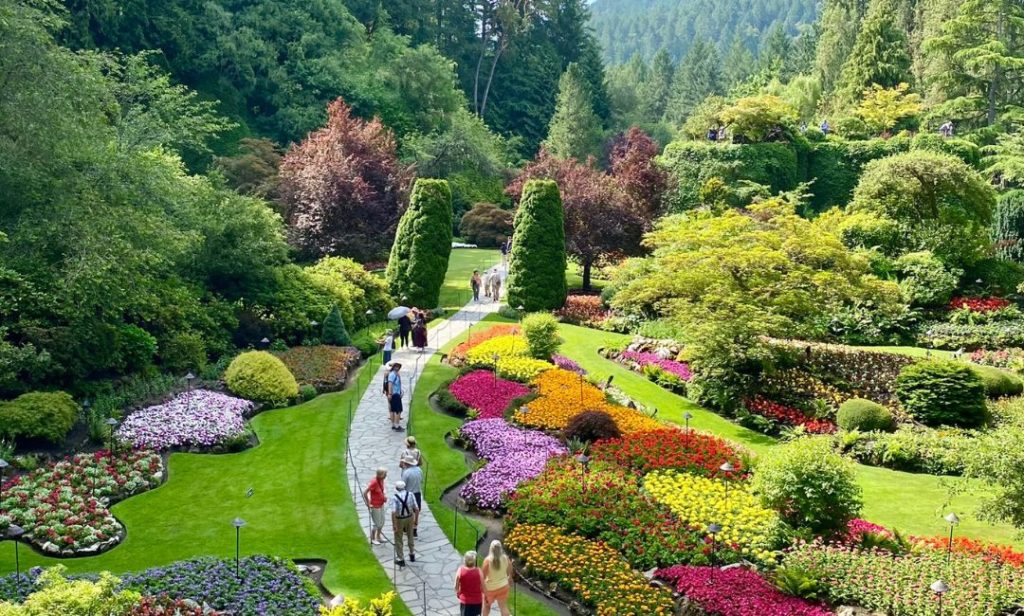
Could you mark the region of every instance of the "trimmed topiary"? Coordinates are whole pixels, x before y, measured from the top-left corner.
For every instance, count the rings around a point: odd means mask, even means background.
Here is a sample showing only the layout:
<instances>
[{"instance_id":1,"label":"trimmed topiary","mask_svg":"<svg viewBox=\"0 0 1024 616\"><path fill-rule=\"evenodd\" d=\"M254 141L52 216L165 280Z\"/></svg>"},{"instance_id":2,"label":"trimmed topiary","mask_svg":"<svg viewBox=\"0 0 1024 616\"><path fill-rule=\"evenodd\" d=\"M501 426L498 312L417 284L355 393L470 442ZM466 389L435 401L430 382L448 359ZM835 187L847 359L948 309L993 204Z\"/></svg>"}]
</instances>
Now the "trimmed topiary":
<instances>
[{"instance_id":1,"label":"trimmed topiary","mask_svg":"<svg viewBox=\"0 0 1024 616\"><path fill-rule=\"evenodd\" d=\"M77 420L80 408L71 396L64 392L30 392L19 396L13 400L0 403L0 436L16 439L25 438L43 438L58 444L63 441Z\"/></svg>"},{"instance_id":2,"label":"trimmed topiary","mask_svg":"<svg viewBox=\"0 0 1024 616\"><path fill-rule=\"evenodd\" d=\"M334 305L323 322L321 340L323 344L337 346L351 346L352 342L339 309L337 305Z\"/></svg>"},{"instance_id":3,"label":"trimmed topiary","mask_svg":"<svg viewBox=\"0 0 1024 616\"><path fill-rule=\"evenodd\" d=\"M537 359L549 360L558 350L563 340L558 335L558 320L549 313L533 313L522 319L522 330L531 356Z\"/></svg>"},{"instance_id":4,"label":"trimmed topiary","mask_svg":"<svg viewBox=\"0 0 1024 616\"><path fill-rule=\"evenodd\" d=\"M1002 195L999 200L993 225L993 237L996 250L1001 258L1019 263L1024 262L1024 190L1013 190Z\"/></svg>"},{"instance_id":5,"label":"trimmed topiary","mask_svg":"<svg viewBox=\"0 0 1024 616\"><path fill-rule=\"evenodd\" d=\"M447 270L451 250L453 218L451 192L447 181L434 179L417 179L413 188L408 209L402 216L391 252L386 275L389 290L394 297L407 297L405 304L425 308L432 308L438 305L440 292Z\"/></svg>"},{"instance_id":6,"label":"trimmed topiary","mask_svg":"<svg viewBox=\"0 0 1024 616\"><path fill-rule=\"evenodd\" d=\"M895 425L891 412L883 406L870 400L859 398L854 398L844 402L840 407L837 416L837 423L843 430L874 431L891 431Z\"/></svg>"},{"instance_id":7,"label":"trimmed topiary","mask_svg":"<svg viewBox=\"0 0 1024 616\"><path fill-rule=\"evenodd\" d=\"M971 370L981 378L988 398L999 398L1009 396L1020 395L1024 390L1024 381L1019 376L991 366L979 365L970 365Z\"/></svg>"},{"instance_id":8,"label":"trimmed topiary","mask_svg":"<svg viewBox=\"0 0 1024 616\"><path fill-rule=\"evenodd\" d=\"M966 427L978 427L986 421L985 387L981 377L968 366L962 363L942 360L930 360L911 364L903 368L895 382L895 391L897 398L907 413L923 423L930 426L947 425Z\"/></svg>"},{"instance_id":9,"label":"trimmed topiary","mask_svg":"<svg viewBox=\"0 0 1024 616\"><path fill-rule=\"evenodd\" d=\"M589 443L604 439L613 439L621 437L621 432L614 420L607 412L596 410L589 410L578 414L569 421L565 430L565 439L570 440L576 440Z\"/></svg>"},{"instance_id":10,"label":"trimmed topiary","mask_svg":"<svg viewBox=\"0 0 1024 616\"><path fill-rule=\"evenodd\" d=\"M520 202L515 218L512 250L509 261L509 275L506 283L507 289L508 305L516 307L522 306L529 311L554 310L563 306L567 296L567 286L565 276L567 261L565 249L564 216L562 201L556 183L549 180L530 180L524 185Z\"/></svg>"},{"instance_id":11,"label":"trimmed topiary","mask_svg":"<svg viewBox=\"0 0 1024 616\"><path fill-rule=\"evenodd\" d=\"M237 395L250 400L272 406L284 406L299 395L298 385L293 375L279 358L267 352L261 351L250 351L238 355L228 367L224 375L225 382L230 390Z\"/></svg>"}]
</instances>

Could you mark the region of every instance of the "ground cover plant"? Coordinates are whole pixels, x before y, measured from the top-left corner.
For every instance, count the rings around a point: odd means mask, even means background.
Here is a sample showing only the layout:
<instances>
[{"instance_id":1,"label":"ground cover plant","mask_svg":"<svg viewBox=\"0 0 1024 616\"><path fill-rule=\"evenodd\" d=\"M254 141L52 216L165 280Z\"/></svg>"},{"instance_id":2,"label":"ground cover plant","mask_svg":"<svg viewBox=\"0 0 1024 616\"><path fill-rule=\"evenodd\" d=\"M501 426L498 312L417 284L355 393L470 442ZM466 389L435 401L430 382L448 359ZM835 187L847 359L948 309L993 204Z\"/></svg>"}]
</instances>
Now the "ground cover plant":
<instances>
[{"instance_id":1,"label":"ground cover plant","mask_svg":"<svg viewBox=\"0 0 1024 616\"><path fill-rule=\"evenodd\" d=\"M707 612L722 616L826 616L832 614L831 610L799 598L783 594L757 573L745 568L731 568L723 571L712 567L686 566L674 566L654 572L656 577L667 582L678 592Z\"/></svg>"},{"instance_id":2,"label":"ground cover plant","mask_svg":"<svg viewBox=\"0 0 1024 616\"><path fill-rule=\"evenodd\" d=\"M298 383L315 387L318 392L335 391L343 387L349 374L358 363L360 356L359 350L349 347L338 347L327 345L316 345L314 346L298 346L274 353L285 365L294 376Z\"/></svg>"},{"instance_id":3,"label":"ground cover plant","mask_svg":"<svg viewBox=\"0 0 1024 616\"><path fill-rule=\"evenodd\" d=\"M119 541L122 527L108 509L109 504L155 487L162 481L163 465L159 456L152 451L136 450L114 454L107 451L79 454L37 469L25 475L15 477L4 482L0 504L0 532L5 532L10 524L16 524L25 529L24 539L49 554L70 555L95 552L113 545Z\"/></svg>"},{"instance_id":4,"label":"ground cover plant","mask_svg":"<svg viewBox=\"0 0 1024 616\"><path fill-rule=\"evenodd\" d=\"M829 434L836 431L836 426L832 421L809 416L799 409L759 397L755 397L745 403L745 407L751 414L759 416L769 421L769 426L778 425L792 427L799 427L811 434Z\"/></svg>"},{"instance_id":5,"label":"ground cover plant","mask_svg":"<svg viewBox=\"0 0 1024 616\"><path fill-rule=\"evenodd\" d=\"M190 447L203 448L219 444L230 438L240 435L245 432L245 417L254 410L253 402L204 389L198 389L181 393L165 403L144 408L129 414L117 429L115 438L137 448L163 450L179 447Z\"/></svg>"},{"instance_id":6,"label":"ground cover plant","mask_svg":"<svg viewBox=\"0 0 1024 616\"><path fill-rule=\"evenodd\" d=\"M480 419L501 418L513 400L530 394L531 390L526 386L516 382L498 378L492 373L485 370L476 370L461 376L448 387L452 395L460 402L478 411Z\"/></svg>"}]
</instances>

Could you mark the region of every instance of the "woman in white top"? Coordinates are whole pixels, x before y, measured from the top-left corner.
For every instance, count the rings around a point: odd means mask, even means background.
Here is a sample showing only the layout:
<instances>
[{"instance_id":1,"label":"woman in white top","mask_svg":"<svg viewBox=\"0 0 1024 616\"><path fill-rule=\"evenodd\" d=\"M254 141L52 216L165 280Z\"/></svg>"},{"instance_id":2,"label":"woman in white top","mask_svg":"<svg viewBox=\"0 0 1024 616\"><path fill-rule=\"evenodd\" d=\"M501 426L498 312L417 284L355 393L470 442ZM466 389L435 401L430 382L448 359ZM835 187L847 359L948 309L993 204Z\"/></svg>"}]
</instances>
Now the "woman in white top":
<instances>
[{"instance_id":1,"label":"woman in white top","mask_svg":"<svg viewBox=\"0 0 1024 616\"><path fill-rule=\"evenodd\" d=\"M416 461L416 465L422 466L423 462L422 453L418 448L416 438L410 435L405 440L405 444L406 448L400 453L400 460L407 459L411 459Z\"/></svg>"},{"instance_id":2,"label":"woman in white top","mask_svg":"<svg viewBox=\"0 0 1024 616\"><path fill-rule=\"evenodd\" d=\"M495 540L490 543L489 555L484 559L482 567L484 586L484 599L482 616L489 616L491 605L497 601L501 616L510 616L510 611L508 605L509 592L513 577L513 573L510 559L504 552L501 541Z\"/></svg>"}]
</instances>

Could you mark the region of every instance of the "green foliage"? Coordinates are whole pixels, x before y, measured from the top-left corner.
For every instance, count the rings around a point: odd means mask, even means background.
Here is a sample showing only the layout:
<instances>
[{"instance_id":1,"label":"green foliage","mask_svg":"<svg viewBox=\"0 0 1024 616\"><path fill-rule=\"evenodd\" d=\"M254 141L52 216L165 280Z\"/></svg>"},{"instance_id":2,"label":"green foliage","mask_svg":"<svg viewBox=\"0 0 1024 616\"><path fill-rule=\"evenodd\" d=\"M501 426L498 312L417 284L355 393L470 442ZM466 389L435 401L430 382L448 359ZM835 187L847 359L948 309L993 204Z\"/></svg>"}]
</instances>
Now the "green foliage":
<instances>
[{"instance_id":1,"label":"green foliage","mask_svg":"<svg viewBox=\"0 0 1024 616\"><path fill-rule=\"evenodd\" d=\"M561 158L573 158L583 161L589 156L596 156L599 152L602 135L601 119L594 113L591 103L591 93L581 74L579 64L570 63L559 81L557 104L549 126L548 135L543 145L552 155Z\"/></svg>"},{"instance_id":2,"label":"green foliage","mask_svg":"<svg viewBox=\"0 0 1024 616\"><path fill-rule=\"evenodd\" d=\"M106 616L127 616L142 598L138 592L131 590L119 590L120 580L108 572L102 572L97 581L83 580L70 580L65 577L66 569L62 564L45 569L40 575L37 581L37 588L19 605L0 603L0 616L49 616L55 614L66 616L93 616L99 614Z\"/></svg>"},{"instance_id":3,"label":"green foliage","mask_svg":"<svg viewBox=\"0 0 1024 616\"><path fill-rule=\"evenodd\" d=\"M584 443L592 443L598 440L620 438L621 432L614 420L608 413L598 410L586 410L571 418L564 431L565 438L569 441Z\"/></svg>"},{"instance_id":4,"label":"green foliage","mask_svg":"<svg viewBox=\"0 0 1024 616\"><path fill-rule=\"evenodd\" d=\"M1018 375L990 366L971 364L969 368L981 378L987 396L991 398L997 398L1020 395L1024 390L1024 381Z\"/></svg>"},{"instance_id":5,"label":"green foliage","mask_svg":"<svg viewBox=\"0 0 1024 616\"><path fill-rule=\"evenodd\" d=\"M409 305L430 308L437 306L441 289L447 269L452 243L452 216L451 191L446 181L418 179L414 185L408 208L402 217L391 253L386 276L390 293L396 297L407 296Z\"/></svg>"},{"instance_id":6,"label":"green foliage","mask_svg":"<svg viewBox=\"0 0 1024 616\"><path fill-rule=\"evenodd\" d=\"M695 108L709 96L724 94L724 85L722 81L720 56L715 46L702 38L697 38L680 62L673 79L673 85L665 110L665 118L676 126L684 122ZM710 124L704 127L704 131L715 125Z\"/></svg>"},{"instance_id":7,"label":"green foliage","mask_svg":"<svg viewBox=\"0 0 1024 616\"><path fill-rule=\"evenodd\" d=\"M961 270L948 268L929 251L906 253L894 261L893 267L900 276L900 289L904 297L910 304L918 306L941 306L948 303L957 285Z\"/></svg>"},{"instance_id":8,"label":"green foliage","mask_svg":"<svg viewBox=\"0 0 1024 616\"><path fill-rule=\"evenodd\" d=\"M318 394L316 387L306 384L304 384L299 387L299 395L303 402L307 402L315 398Z\"/></svg>"},{"instance_id":9,"label":"green foliage","mask_svg":"<svg viewBox=\"0 0 1024 616\"><path fill-rule=\"evenodd\" d=\"M909 365L902 369L895 383L895 393L904 410L917 420L931 426L945 425L969 427L978 427L986 421L985 388L981 377L964 364L941 360L928 360Z\"/></svg>"},{"instance_id":10,"label":"green foliage","mask_svg":"<svg viewBox=\"0 0 1024 616\"><path fill-rule=\"evenodd\" d=\"M324 320L322 327L321 342L324 344L338 346L347 346L351 345L351 340L340 311L336 305L334 305Z\"/></svg>"},{"instance_id":11,"label":"green foliage","mask_svg":"<svg viewBox=\"0 0 1024 616\"><path fill-rule=\"evenodd\" d=\"M159 354L163 368L173 374L182 375L188 372L198 372L205 368L207 361L206 343L200 334L193 332L181 332L175 334L159 345Z\"/></svg>"},{"instance_id":12,"label":"green foliage","mask_svg":"<svg viewBox=\"0 0 1024 616\"><path fill-rule=\"evenodd\" d=\"M863 431L888 431L893 429L894 423L891 412L883 406L870 400L859 398L854 398L844 402L840 407L837 414L837 423L841 429L850 431L854 430Z\"/></svg>"},{"instance_id":13,"label":"green foliage","mask_svg":"<svg viewBox=\"0 0 1024 616\"><path fill-rule=\"evenodd\" d=\"M943 137L936 134L922 132L914 136L911 145L911 150L924 150L952 155L974 168L979 168L981 159L981 151L975 143L965 139Z\"/></svg>"},{"instance_id":14,"label":"green foliage","mask_svg":"<svg viewBox=\"0 0 1024 616\"><path fill-rule=\"evenodd\" d=\"M1011 347L1024 347L1024 319L993 321L985 323L940 323L929 325L917 338L922 345L936 348L954 350L963 349L970 350L983 349L1001 349Z\"/></svg>"},{"instance_id":15,"label":"green foliage","mask_svg":"<svg viewBox=\"0 0 1024 616\"><path fill-rule=\"evenodd\" d=\"M523 335L526 340L530 356L539 359L549 360L557 351L563 341L558 335L558 319L549 313L534 313L526 316L522 319L522 327Z\"/></svg>"},{"instance_id":16,"label":"green foliage","mask_svg":"<svg viewBox=\"0 0 1024 616\"><path fill-rule=\"evenodd\" d=\"M80 407L69 394L62 392L31 392L23 394L12 400L0 403L0 434L14 439L35 438L43 438L55 443L62 442L78 419Z\"/></svg>"},{"instance_id":17,"label":"green foliage","mask_svg":"<svg viewBox=\"0 0 1024 616\"><path fill-rule=\"evenodd\" d=\"M911 81L911 60L908 37L898 20L894 18L896 0L870 0L866 14L839 79L838 87L851 102L863 91L877 86L879 90L893 89Z\"/></svg>"},{"instance_id":18,"label":"green foliage","mask_svg":"<svg viewBox=\"0 0 1024 616\"><path fill-rule=\"evenodd\" d=\"M512 211L503 209L493 203L476 203L473 208L462 217L460 225L460 235L465 241L476 244L482 247L500 247L512 233L514 216Z\"/></svg>"},{"instance_id":19,"label":"green foliage","mask_svg":"<svg viewBox=\"0 0 1024 616\"><path fill-rule=\"evenodd\" d=\"M721 113L721 117L733 135L742 137L751 143L779 140L791 132L798 119L797 111L779 97L771 95L763 95L738 99L733 105L724 109Z\"/></svg>"},{"instance_id":20,"label":"green foliage","mask_svg":"<svg viewBox=\"0 0 1024 616\"><path fill-rule=\"evenodd\" d=\"M909 92L909 85L905 83L900 83L890 88L884 88L876 83L872 83L870 87L864 91L856 114L863 119L868 128L877 134L890 132L902 119L917 116L923 109L920 95Z\"/></svg>"},{"instance_id":21,"label":"green foliage","mask_svg":"<svg viewBox=\"0 0 1024 616\"><path fill-rule=\"evenodd\" d=\"M234 358L224 374L224 382L232 392L244 398L263 404L274 406L283 406L298 396L298 385L294 377L282 361L270 353L262 351L249 351L241 354Z\"/></svg>"},{"instance_id":22,"label":"green foliage","mask_svg":"<svg viewBox=\"0 0 1024 616\"><path fill-rule=\"evenodd\" d=\"M808 159L807 181L813 178L811 206L816 211L822 211L832 206L842 206L848 203L859 180L862 169L868 162L907 150L909 146L905 139L875 139L864 141L851 141L831 138L826 141L811 144Z\"/></svg>"},{"instance_id":23,"label":"green foliage","mask_svg":"<svg viewBox=\"0 0 1024 616\"><path fill-rule=\"evenodd\" d=\"M522 306L528 311L558 309L564 304L567 293L565 274L567 264L562 201L556 182L546 180L530 180L525 183L514 223L514 239L509 262L509 275L506 281L508 304L512 306Z\"/></svg>"},{"instance_id":24,"label":"green foliage","mask_svg":"<svg viewBox=\"0 0 1024 616\"><path fill-rule=\"evenodd\" d=\"M993 238L997 252L1001 258L1024 264L1024 190L1014 190L1000 196L994 221Z\"/></svg>"},{"instance_id":25,"label":"green foliage","mask_svg":"<svg viewBox=\"0 0 1024 616\"><path fill-rule=\"evenodd\" d=\"M783 446L776 452L758 465L753 482L753 490L759 495L764 505L779 512L783 520L798 529L806 528L816 533L826 534L844 529L848 521L857 516L861 508L862 496L851 463L833 451L828 439L813 438L794 441Z\"/></svg>"},{"instance_id":26,"label":"green foliage","mask_svg":"<svg viewBox=\"0 0 1024 616\"><path fill-rule=\"evenodd\" d=\"M1011 186L1018 187L1024 187L1024 134L1017 132L1009 134L1000 135L996 143L983 148L984 157L981 162L984 168L983 173L1001 187Z\"/></svg>"},{"instance_id":27,"label":"green foliage","mask_svg":"<svg viewBox=\"0 0 1024 616\"><path fill-rule=\"evenodd\" d=\"M818 600L822 592L822 584L819 580L819 574L813 571L809 571L799 566L791 565L776 568L772 576L772 581L779 590L787 595L799 597L809 600Z\"/></svg>"},{"instance_id":28,"label":"green foliage","mask_svg":"<svg viewBox=\"0 0 1024 616\"><path fill-rule=\"evenodd\" d=\"M994 493L984 497L984 501L976 514L983 520L1008 522L1018 529L1024 528L1024 474L1021 470L1021 461L1019 453L1024 445L1024 429L994 431L985 437L975 456L969 458L964 472L965 476L982 480L994 487Z\"/></svg>"}]
</instances>

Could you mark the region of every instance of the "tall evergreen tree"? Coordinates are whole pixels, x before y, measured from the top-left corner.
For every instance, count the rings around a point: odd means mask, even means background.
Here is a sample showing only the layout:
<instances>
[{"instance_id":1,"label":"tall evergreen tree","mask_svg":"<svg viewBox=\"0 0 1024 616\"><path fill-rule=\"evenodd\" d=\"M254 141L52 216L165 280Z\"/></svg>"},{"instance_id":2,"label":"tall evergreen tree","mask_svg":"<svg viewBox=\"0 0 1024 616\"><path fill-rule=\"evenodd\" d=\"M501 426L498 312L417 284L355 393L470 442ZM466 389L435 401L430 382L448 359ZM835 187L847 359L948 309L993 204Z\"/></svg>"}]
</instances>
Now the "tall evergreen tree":
<instances>
[{"instance_id":1,"label":"tall evergreen tree","mask_svg":"<svg viewBox=\"0 0 1024 616\"><path fill-rule=\"evenodd\" d=\"M555 113L551 120L547 138L544 143L545 148L556 157L584 160L589 156L598 154L602 138L601 121L592 108L590 91L585 81L579 66L575 63L571 63L561 77Z\"/></svg>"},{"instance_id":2,"label":"tall evergreen tree","mask_svg":"<svg viewBox=\"0 0 1024 616\"><path fill-rule=\"evenodd\" d=\"M407 296L409 305L432 308L438 305L440 291L448 267L453 233L451 192L447 180L419 179L414 184L409 206L401 219L392 249L386 273L389 290L394 297Z\"/></svg>"},{"instance_id":3,"label":"tall evergreen tree","mask_svg":"<svg viewBox=\"0 0 1024 616\"><path fill-rule=\"evenodd\" d=\"M723 64L723 77L725 86L730 88L742 82L748 78L753 71L755 63L755 59L750 50L740 37L736 36L733 40L728 52L725 57Z\"/></svg>"},{"instance_id":4,"label":"tall evergreen tree","mask_svg":"<svg viewBox=\"0 0 1024 616\"><path fill-rule=\"evenodd\" d=\"M510 256L507 295L509 305L522 306L528 311L559 309L564 304L567 294L565 271L567 264L563 206L557 183L549 180L528 180L523 187L521 201L515 217L512 252Z\"/></svg>"},{"instance_id":5,"label":"tall evergreen tree","mask_svg":"<svg viewBox=\"0 0 1024 616\"><path fill-rule=\"evenodd\" d=\"M844 103L851 103L859 99L862 92L874 84L887 88L893 88L902 83L912 82L911 63L907 34L894 17L897 8L895 0L872 0L849 57L844 65L839 84Z\"/></svg>"},{"instance_id":6,"label":"tall evergreen tree","mask_svg":"<svg viewBox=\"0 0 1024 616\"><path fill-rule=\"evenodd\" d=\"M826 96L833 91L848 57L853 49L868 0L825 0L820 19L820 36L817 47L816 68Z\"/></svg>"},{"instance_id":7,"label":"tall evergreen tree","mask_svg":"<svg viewBox=\"0 0 1024 616\"><path fill-rule=\"evenodd\" d=\"M703 39L698 39L693 44L678 66L674 79L671 95L666 108L665 116L667 120L677 125L685 121L695 107L709 95L721 94L723 90L722 83L720 60L716 47L711 43Z\"/></svg>"},{"instance_id":8,"label":"tall evergreen tree","mask_svg":"<svg viewBox=\"0 0 1024 616\"><path fill-rule=\"evenodd\" d=\"M792 48L792 43L783 25L777 23L765 36L762 42L758 60L759 69L762 74L780 79L784 81L791 77L792 73L789 67Z\"/></svg>"},{"instance_id":9,"label":"tall evergreen tree","mask_svg":"<svg viewBox=\"0 0 1024 616\"><path fill-rule=\"evenodd\" d=\"M652 61L648 79L644 84L640 93L641 114L646 122L657 122L664 116L666 107L671 94L675 68L667 50L663 48L657 52Z\"/></svg>"}]
</instances>

